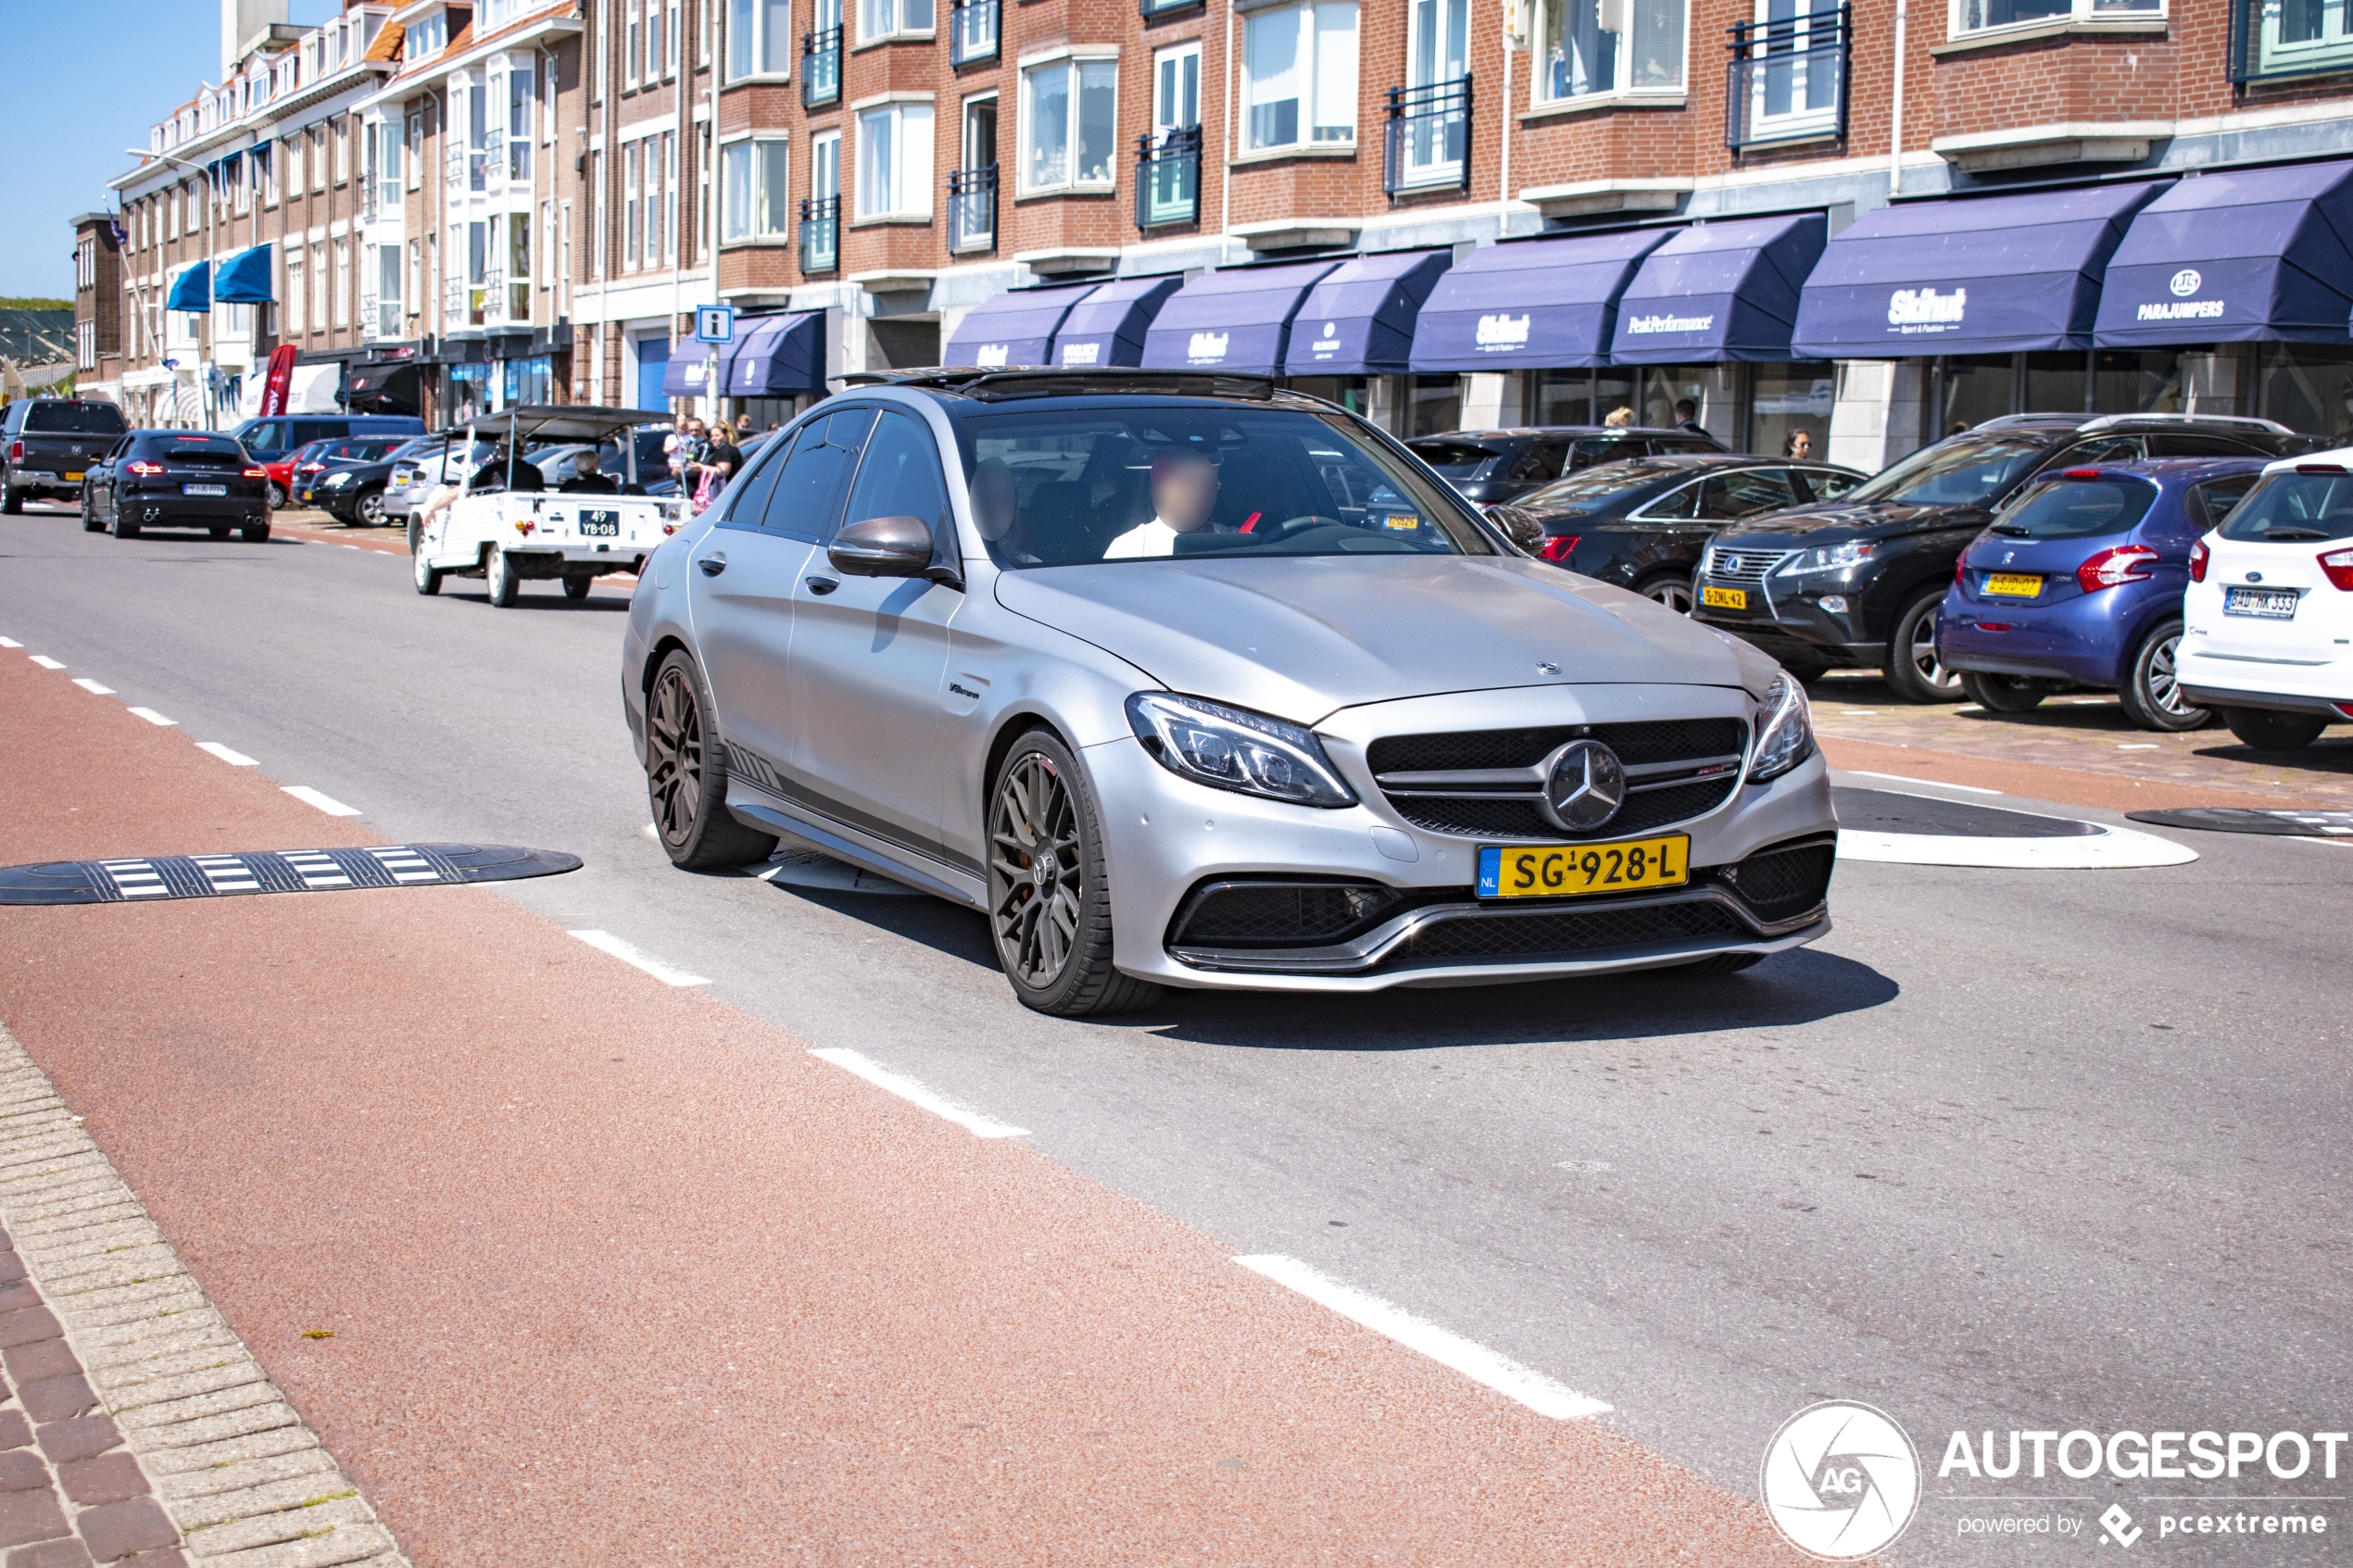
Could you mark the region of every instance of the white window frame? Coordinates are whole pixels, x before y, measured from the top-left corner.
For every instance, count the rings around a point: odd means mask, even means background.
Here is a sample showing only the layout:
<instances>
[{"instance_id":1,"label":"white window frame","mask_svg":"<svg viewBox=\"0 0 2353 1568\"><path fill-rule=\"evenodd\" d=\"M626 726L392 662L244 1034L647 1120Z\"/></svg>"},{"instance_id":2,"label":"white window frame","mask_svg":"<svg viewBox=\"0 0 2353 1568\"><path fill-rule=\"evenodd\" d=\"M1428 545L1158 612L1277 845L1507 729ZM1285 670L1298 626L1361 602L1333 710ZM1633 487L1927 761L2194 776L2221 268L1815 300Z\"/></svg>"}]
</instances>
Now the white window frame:
<instances>
[{"instance_id":1,"label":"white window frame","mask_svg":"<svg viewBox=\"0 0 2353 1568\"><path fill-rule=\"evenodd\" d=\"M283 260L284 275L281 294L281 313L284 336L295 339L304 335L308 326L306 251L299 249L286 251Z\"/></svg>"},{"instance_id":2,"label":"white window frame","mask_svg":"<svg viewBox=\"0 0 2353 1568\"><path fill-rule=\"evenodd\" d=\"M2169 0L2063 0L2056 14L1990 22L1982 19L1990 8L2001 0L1949 0L1948 37L1953 40L1997 37L2015 31L2095 21L2108 23L2150 23L2165 21L2170 8Z\"/></svg>"},{"instance_id":3,"label":"white window frame","mask_svg":"<svg viewBox=\"0 0 2353 1568\"><path fill-rule=\"evenodd\" d=\"M935 129L934 106L930 94L876 103L867 100L855 107L856 140L855 195L858 221L879 220L928 221L931 217ZM889 166L878 180L874 168L878 147L889 157Z\"/></svg>"},{"instance_id":4,"label":"white window frame","mask_svg":"<svg viewBox=\"0 0 2353 1568\"><path fill-rule=\"evenodd\" d=\"M789 194L789 135L742 135L725 141L720 148L722 245L780 244L789 241L794 206Z\"/></svg>"},{"instance_id":5,"label":"white window frame","mask_svg":"<svg viewBox=\"0 0 2353 1568\"><path fill-rule=\"evenodd\" d=\"M1775 56L1760 43L1754 55L1759 68L1753 72L1747 116L1752 140L1789 141L1832 133L1837 127L1839 85L1835 68L1831 73L1829 103L1774 114L1767 112L1770 66ZM1796 23L1789 36L1791 59L1787 66L1792 94L1811 97L1813 59L1806 54L1819 31L1834 39L1838 23L1834 6L1827 0L1790 0ZM1754 19L1760 25L1770 23L1773 0L1755 0ZM1830 19L1818 29L1807 20L1827 14Z\"/></svg>"},{"instance_id":6,"label":"white window frame","mask_svg":"<svg viewBox=\"0 0 2353 1568\"><path fill-rule=\"evenodd\" d=\"M644 0L628 0L622 34L623 44L623 89L625 93L637 87L642 78L640 70L644 38Z\"/></svg>"},{"instance_id":7,"label":"white window frame","mask_svg":"<svg viewBox=\"0 0 2353 1568\"><path fill-rule=\"evenodd\" d=\"M1168 131L1198 127L1202 122L1202 42L1198 38L1154 51L1152 58L1151 94L1151 128L1156 144L1164 141ZM1168 68L1176 67L1176 78L1182 92L1183 63L1189 56L1193 64L1192 101L1190 118L1169 101Z\"/></svg>"},{"instance_id":8,"label":"white window frame","mask_svg":"<svg viewBox=\"0 0 2353 1568\"><path fill-rule=\"evenodd\" d=\"M422 313L423 287L422 257L422 241L413 237L405 242L404 313L412 318Z\"/></svg>"},{"instance_id":9,"label":"white window frame","mask_svg":"<svg viewBox=\"0 0 2353 1568\"><path fill-rule=\"evenodd\" d=\"M1684 100L1689 90L1692 6L1690 0L1533 0L1529 99L1530 108L1629 101ZM1612 82L1607 85L1554 93L1549 42L1555 20L1566 6L1597 6L1601 20L1617 19L1624 24L1621 28L1600 28L1620 40L1613 53ZM1663 9L1680 13L1680 44L1675 51L1676 75L1672 82L1629 83L1633 39L1646 14Z\"/></svg>"},{"instance_id":10,"label":"white window frame","mask_svg":"<svg viewBox=\"0 0 2353 1568\"><path fill-rule=\"evenodd\" d=\"M642 179L646 143L641 139L625 144L622 150L623 205L622 269L625 273L638 270L642 250Z\"/></svg>"},{"instance_id":11,"label":"white window frame","mask_svg":"<svg viewBox=\"0 0 2353 1568\"><path fill-rule=\"evenodd\" d=\"M1240 104L1234 131L1241 155L1315 148L1352 149L1360 142L1362 16L1355 0L1313 0L1304 4L1266 7L1243 15L1239 50ZM1251 39L1259 27L1274 28L1286 17L1300 30L1292 69L1303 78L1296 100L1301 105L1293 138L1284 141L1257 138ZM1347 124L1317 125L1317 107L1334 100L1346 101L1350 119ZM1345 11L1353 46L1344 51L1337 46L1338 27L1332 29L1334 47L1326 48L1326 19L1336 22ZM1347 135L1323 135L1318 132L1341 131ZM1345 76L1345 92L1339 78Z\"/></svg>"},{"instance_id":12,"label":"white window frame","mask_svg":"<svg viewBox=\"0 0 2353 1568\"><path fill-rule=\"evenodd\" d=\"M730 6L727 47L729 82L789 81L797 44L792 27L793 0L725 0Z\"/></svg>"},{"instance_id":13,"label":"white window frame","mask_svg":"<svg viewBox=\"0 0 2353 1568\"><path fill-rule=\"evenodd\" d=\"M859 45L893 40L928 40L936 37L937 8L947 0L855 0L856 26L855 44Z\"/></svg>"},{"instance_id":14,"label":"white window frame","mask_svg":"<svg viewBox=\"0 0 2353 1568\"><path fill-rule=\"evenodd\" d=\"M676 131L666 131L660 135L660 152L661 174L662 261L674 268L679 258L679 139Z\"/></svg>"},{"instance_id":15,"label":"white window frame","mask_svg":"<svg viewBox=\"0 0 2353 1568\"><path fill-rule=\"evenodd\" d=\"M332 321L335 329L347 328L351 323L351 266L350 243L347 238L333 240L333 286L331 297Z\"/></svg>"},{"instance_id":16,"label":"white window frame","mask_svg":"<svg viewBox=\"0 0 2353 1568\"><path fill-rule=\"evenodd\" d=\"M1104 191L1115 186L1120 157L1118 106L1118 52L1116 46L1074 46L1024 58L1020 63L1017 138L1018 189L1023 195L1068 191ZM1037 83L1050 73L1062 73L1066 82L1063 132L1064 179L1032 181L1036 163L1034 139L1041 125L1035 107ZM1077 174L1084 111L1083 94L1087 78L1110 78L1113 96L1109 143L1101 177L1081 179Z\"/></svg>"}]
</instances>

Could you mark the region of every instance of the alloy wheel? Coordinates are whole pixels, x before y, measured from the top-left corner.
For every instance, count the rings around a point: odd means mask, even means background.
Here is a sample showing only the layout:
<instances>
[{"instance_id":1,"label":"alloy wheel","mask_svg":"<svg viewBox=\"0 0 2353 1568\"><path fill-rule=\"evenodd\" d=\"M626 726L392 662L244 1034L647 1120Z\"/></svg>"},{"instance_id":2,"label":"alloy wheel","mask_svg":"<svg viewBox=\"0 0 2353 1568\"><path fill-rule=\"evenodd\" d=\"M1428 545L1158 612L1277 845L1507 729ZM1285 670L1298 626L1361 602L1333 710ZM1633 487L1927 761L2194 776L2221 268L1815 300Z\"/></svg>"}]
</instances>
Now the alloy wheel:
<instances>
[{"instance_id":1,"label":"alloy wheel","mask_svg":"<svg viewBox=\"0 0 2353 1568\"><path fill-rule=\"evenodd\" d=\"M1668 579L1651 584L1642 590L1646 596L1680 614L1690 615L1694 607L1694 597L1691 584L1683 580Z\"/></svg>"},{"instance_id":2,"label":"alloy wheel","mask_svg":"<svg viewBox=\"0 0 2353 1568\"><path fill-rule=\"evenodd\" d=\"M991 914L995 935L1005 967L1025 984L1040 988L1053 985L1070 960L1081 910L1083 862L1076 804L1069 787L1048 758L1033 753L1021 759L1002 780L990 817L991 865L996 883Z\"/></svg>"},{"instance_id":3,"label":"alloy wheel","mask_svg":"<svg viewBox=\"0 0 2353 1568\"><path fill-rule=\"evenodd\" d=\"M684 671L674 668L664 671L657 681L648 711L648 775L659 829L666 844L684 845L693 830L702 803L704 777L703 734L698 702Z\"/></svg>"},{"instance_id":4,"label":"alloy wheel","mask_svg":"<svg viewBox=\"0 0 2353 1568\"><path fill-rule=\"evenodd\" d=\"M2183 720L2194 709L2181 693L2176 661L2181 637L2179 632L2161 640L2148 659L2146 688L2151 704L2169 717Z\"/></svg>"},{"instance_id":5,"label":"alloy wheel","mask_svg":"<svg viewBox=\"0 0 2353 1568\"><path fill-rule=\"evenodd\" d=\"M1931 614L1919 617L1913 627L1908 654L1912 665L1921 682L1931 687L1943 690L1957 686L1957 673L1945 669L1937 656L1935 646L1935 617Z\"/></svg>"}]
</instances>

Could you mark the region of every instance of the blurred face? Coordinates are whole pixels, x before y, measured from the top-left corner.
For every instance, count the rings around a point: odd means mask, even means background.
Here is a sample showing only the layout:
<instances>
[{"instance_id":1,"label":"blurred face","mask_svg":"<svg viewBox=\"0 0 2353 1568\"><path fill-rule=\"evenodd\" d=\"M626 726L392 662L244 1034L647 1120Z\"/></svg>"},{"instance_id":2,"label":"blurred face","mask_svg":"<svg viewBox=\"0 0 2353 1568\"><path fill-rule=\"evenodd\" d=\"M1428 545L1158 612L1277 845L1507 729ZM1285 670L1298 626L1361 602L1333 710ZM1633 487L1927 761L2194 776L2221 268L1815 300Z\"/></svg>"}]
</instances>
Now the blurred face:
<instances>
[{"instance_id":1,"label":"blurred face","mask_svg":"<svg viewBox=\"0 0 2353 1568\"><path fill-rule=\"evenodd\" d=\"M993 542L1002 539L1011 530L1017 513L1017 487L1012 470L1001 463L983 462L973 476L971 489L975 522L984 539Z\"/></svg>"},{"instance_id":2,"label":"blurred face","mask_svg":"<svg viewBox=\"0 0 2353 1568\"><path fill-rule=\"evenodd\" d=\"M582 454L575 466L578 473L585 476L594 476L599 472L600 459L598 452L594 448L590 448Z\"/></svg>"},{"instance_id":3,"label":"blurred face","mask_svg":"<svg viewBox=\"0 0 2353 1568\"><path fill-rule=\"evenodd\" d=\"M1188 450L1162 453L1154 459L1151 470L1151 487L1154 510L1160 521L1177 533L1189 533L1207 524L1220 493L1217 469L1204 456Z\"/></svg>"},{"instance_id":4,"label":"blurred face","mask_svg":"<svg viewBox=\"0 0 2353 1568\"><path fill-rule=\"evenodd\" d=\"M1795 433L1793 439L1792 455L1800 458L1810 457L1812 449L1812 440L1809 433L1800 431Z\"/></svg>"}]
</instances>

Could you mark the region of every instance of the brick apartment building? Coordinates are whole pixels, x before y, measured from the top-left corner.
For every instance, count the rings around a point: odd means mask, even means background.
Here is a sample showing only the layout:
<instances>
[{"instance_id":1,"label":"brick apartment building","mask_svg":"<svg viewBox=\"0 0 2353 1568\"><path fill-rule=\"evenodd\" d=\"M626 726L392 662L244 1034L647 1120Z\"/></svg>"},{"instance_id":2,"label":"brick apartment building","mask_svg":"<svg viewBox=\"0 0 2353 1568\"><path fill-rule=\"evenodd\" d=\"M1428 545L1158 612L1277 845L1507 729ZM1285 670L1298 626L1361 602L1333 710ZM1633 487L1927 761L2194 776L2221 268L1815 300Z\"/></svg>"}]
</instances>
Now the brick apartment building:
<instances>
[{"instance_id":1,"label":"brick apartment building","mask_svg":"<svg viewBox=\"0 0 2353 1568\"><path fill-rule=\"evenodd\" d=\"M434 416L545 396L746 412L765 425L845 371L918 363L1068 358L1272 370L1407 433L1516 420L1582 423L1619 408L1664 423L1682 397L1730 445L1770 450L1802 428L1838 458L1873 468L1959 423L2030 408L2223 410L2334 433L2353 420L2345 294L2353 290L2353 33L2344 7L2261 0L494 0L352 5L321 29L287 28L263 0L224 0L222 79L157 127L150 158L122 178L122 396L186 413L283 340L338 374L341 394ZM160 306L210 237L214 257L269 245L272 302L186 316ZM689 337L693 307L735 304L742 345L713 356ZM2172 282L2175 302L2118 306L2124 275Z\"/></svg>"}]
</instances>

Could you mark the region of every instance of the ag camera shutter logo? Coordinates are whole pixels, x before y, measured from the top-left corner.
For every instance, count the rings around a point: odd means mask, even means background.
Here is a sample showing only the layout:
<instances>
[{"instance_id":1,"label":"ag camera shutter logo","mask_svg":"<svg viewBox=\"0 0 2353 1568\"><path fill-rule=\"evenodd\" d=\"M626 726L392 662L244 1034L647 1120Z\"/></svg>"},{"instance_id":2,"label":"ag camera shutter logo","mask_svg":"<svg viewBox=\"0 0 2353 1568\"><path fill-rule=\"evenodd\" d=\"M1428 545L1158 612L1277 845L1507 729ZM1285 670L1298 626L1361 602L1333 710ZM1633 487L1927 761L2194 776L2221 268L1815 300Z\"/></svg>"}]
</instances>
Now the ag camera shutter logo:
<instances>
[{"instance_id":1,"label":"ag camera shutter logo","mask_svg":"<svg viewBox=\"0 0 2353 1568\"><path fill-rule=\"evenodd\" d=\"M1907 1436L1889 1416L1870 1406L1846 1401L1822 1401L1800 1411L1782 1425L1768 1445L1761 1471L1760 1493L1776 1527L1793 1546L1820 1560L1840 1562L1862 1559L1884 1549L1902 1536L1917 1512L1922 1475L1919 1457Z\"/></svg>"},{"instance_id":2,"label":"ag camera shutter logo","mask_svg":"<svg viewBox=\"0 0 2353 1568\"><path fill-rule=\"evenodd\" d=\"M2173 274L2169 282L2170 291L2177 297L2186 297L2196 294L2202 286L2202 276L2198 270L2185 268Z\"/></svg>"}]
</instances>

